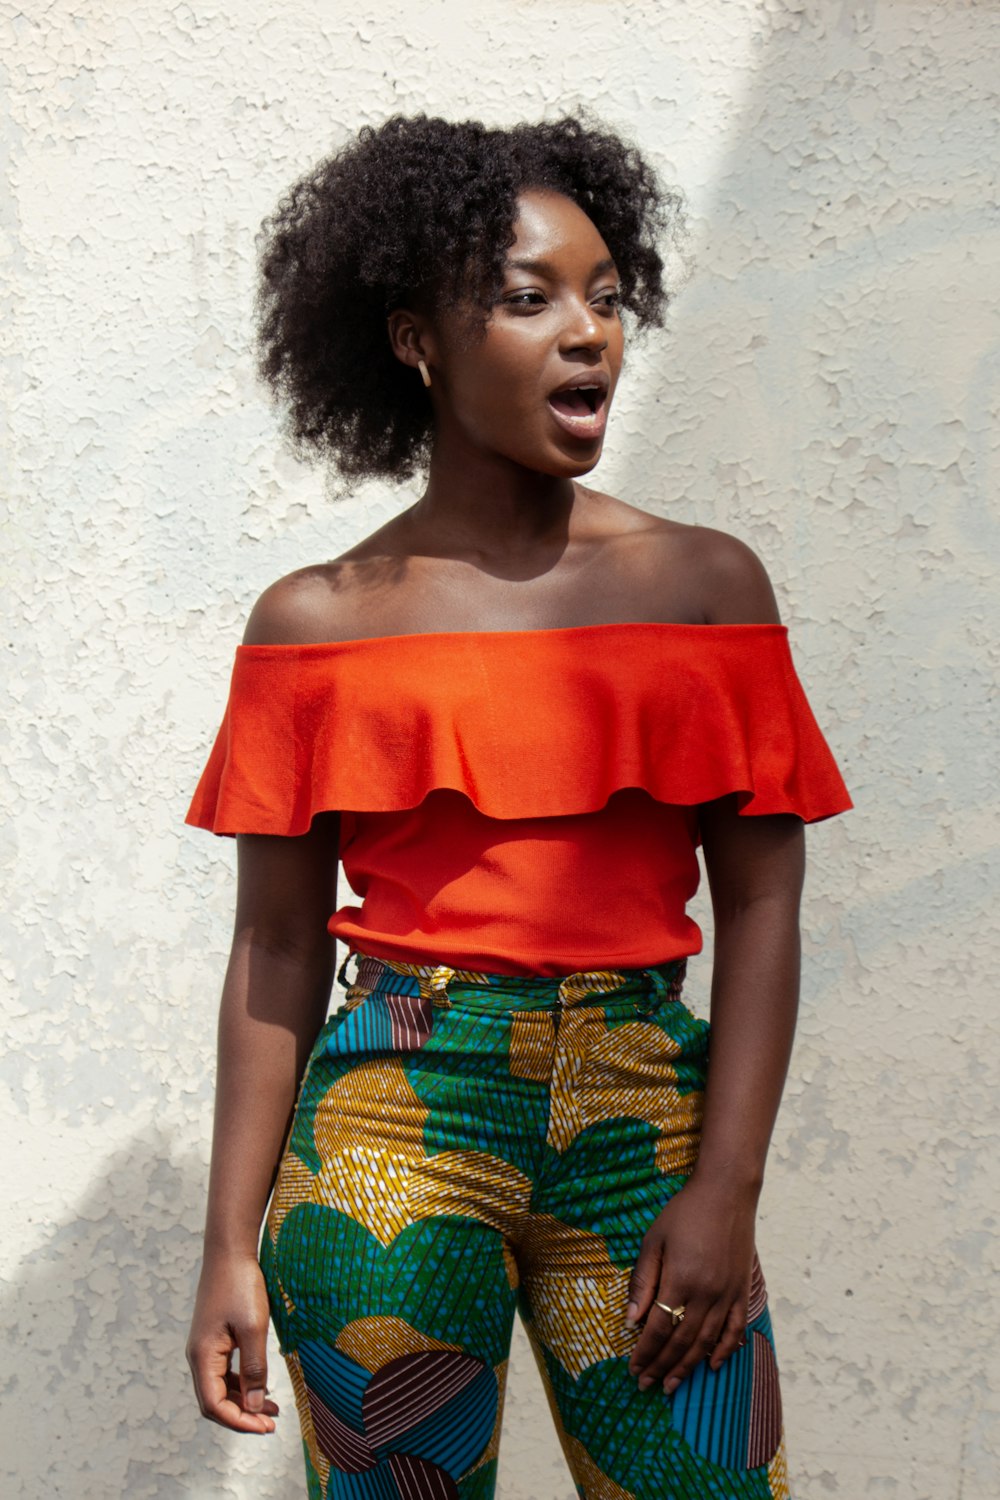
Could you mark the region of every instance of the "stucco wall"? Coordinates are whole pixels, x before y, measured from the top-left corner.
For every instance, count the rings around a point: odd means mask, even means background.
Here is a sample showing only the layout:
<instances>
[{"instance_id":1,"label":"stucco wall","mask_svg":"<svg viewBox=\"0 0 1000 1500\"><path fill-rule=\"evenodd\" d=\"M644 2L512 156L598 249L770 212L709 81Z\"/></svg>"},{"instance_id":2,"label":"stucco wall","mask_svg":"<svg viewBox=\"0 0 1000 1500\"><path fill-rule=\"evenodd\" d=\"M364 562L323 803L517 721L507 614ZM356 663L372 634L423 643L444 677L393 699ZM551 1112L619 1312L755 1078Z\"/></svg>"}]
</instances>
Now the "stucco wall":
<instances>
[{"instance_id":1,"label":"stucco wall","mask_svg":"<svg viewBox=\"0 0 1000 1500\"><path fill-rule=\"evenodd\" d=\"M997 641L1000 222L996 189L998 4L889 0L567 0L273 5L33 0L0 6L5 196L0 251L13 298L3 320L8 513L4 550L10 702L4 715L8 889L2 906L5 1043L0 1070L8 1188L0 1269L9 1352L0 1373L0 1488L11 1497L285 1500L300 1491L300 1456L291 1393L271 1341L280 1433L262 1442L223 1433L197 1417L183 1355L199 1249L210 1126L215 1014L231 927L234 847L181 824L220 712L233 650L256 592L291 567L334 555L413 498L374 487L339 505L281 449L275 416L253 379L249 346L254 232L286 184L350 131L400 108L509 122L583 99L638 141L690 198L697 264L670 324L627 364L595 484L651 510L731 529L757 547L771 570L801 676L855 798L855 812L810 829L802 1015L759 1219L784 1387L790 1461L799 1499L992 1500L1000 1489L1000 1358L993 1333L997 1251ZM514 1349L501 1469L501 1500L568 1500L573 1492L520 1331ZM690 1000L707 1011L709 951L690 971ZM711 936L704 891L695 911Z\"/></svg>"}]
</instances>

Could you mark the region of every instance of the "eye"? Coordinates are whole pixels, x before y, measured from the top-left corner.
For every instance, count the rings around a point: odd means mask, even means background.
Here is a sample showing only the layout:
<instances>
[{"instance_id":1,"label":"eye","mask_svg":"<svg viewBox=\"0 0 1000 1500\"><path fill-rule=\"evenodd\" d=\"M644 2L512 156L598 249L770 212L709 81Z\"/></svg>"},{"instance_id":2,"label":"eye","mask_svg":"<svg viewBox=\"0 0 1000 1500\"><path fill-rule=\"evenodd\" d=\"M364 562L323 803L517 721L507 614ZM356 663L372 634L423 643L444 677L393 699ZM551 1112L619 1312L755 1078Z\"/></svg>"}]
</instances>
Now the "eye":
<instances>
[{"instance_id":1,"label":"eye","mask_svg":"<svg viewBox=\"0 0 1000 1500\"><path fill-rule=\"evenodd\" d=\"M544 301L543 294L537 291L526 291L520 293L514 294L504 299L505 303L510 305L523 306L532 305L524 299L533 298L537 298Z\"/></svg>"},{"instance_id":2,"label":"eye","mask_svg":"<svg viewBox=\"0 0 1000 1500\"><path fill-rule=\"evenodd\" d=\"M621 294L619 290L608 292L599 295L599 300L612 307L616 307L620 305Z\"/></svg>"}]
</instances>

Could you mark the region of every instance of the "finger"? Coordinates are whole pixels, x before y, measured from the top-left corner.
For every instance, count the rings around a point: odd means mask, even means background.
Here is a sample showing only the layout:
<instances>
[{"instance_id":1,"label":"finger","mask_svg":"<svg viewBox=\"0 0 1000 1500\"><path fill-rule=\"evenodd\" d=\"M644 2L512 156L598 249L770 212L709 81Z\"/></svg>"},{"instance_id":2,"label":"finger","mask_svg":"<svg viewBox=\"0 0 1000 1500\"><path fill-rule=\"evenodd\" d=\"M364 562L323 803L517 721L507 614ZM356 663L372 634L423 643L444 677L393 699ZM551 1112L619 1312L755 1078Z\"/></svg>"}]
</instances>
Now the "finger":
<instances>
[{"instance_id":1,"label":"finger","mask_svg":"<svg viewBox=\"0 0 1000 1500\"><path fill-rule=\"evenodd\" d=\"M252 1323L234 1330L239 1352L239 1394L240 1404L244 1412L259 1416L263 1414L266 1398L267 1370L267 1354L266 1349L268 1326L263 1323Z\"/></svg>"},{"instance_id":2,"label":"finger","mask_svg":"<svg viewBox=\"0 0 1000 1500\"><path fill-rule=\"evenodd\" d=\"M654 1243L642 1246L630 1278L626 1314L626 1326L635 1327L647 1316L657 1294L660 1279L662 1256L659 1246Z\"/></svg>"},{"instance_id":3,"label":"finger","mask_svg":"<svg viewBox=\"0 0 1000 1500\"><path fill-rule=\"evenodd\" d=\"M190 1351L189 1357L199 1408L203 1417L220 1425L241 1432L262 1434L275 1430L272 1414L246 1412L240 1407L238 1378L229 1371L229 1351L217 1345L208 1347L201 1346Z\"/></svg>"},{"instance_id":4,"label":"finger","mask_svg":"<svg viewBox=\"0 0 1000 1500\"><path fill-rule=\"evenodd\" d=\"M716 1345L723 1320L723 1309L718 1304L705 1318L687 1348L680 1358L668 1364L658 1375L666 1395L672 1394L700 1363L710 1356Z\"/></svg>"},{"instance_id":5,"label":"finger","mask_svg":"<svg viewBox=\"0 0 1000 1500\"><path fill-rule=\"evenodd\" d=\"M229 1367L230 1351L221 1338L217 1340L188 1345L187 1355L199 1408L203 1417L214 1419L211 1415L227 1395L227 1378Z\"/></svg>"},{"instance_id":6,"label":"finger","mask_svg":"<svg viewBox=\"0 0 1000 1500\"><path fill-rule=\"evenodd\" d=\"M238 1406L242 1406L238 1373L230 1373L226 1376L228 1397ZM279 1405L265 1393L265 1399L263 1407L263 1412L268 1415L274 1416L279 1414Z\"/></svg>"},{"instance_id":7,"label":"finger","mask_svg":"<svg viewBox=\"0 0 1000 1500\"><path fill-rule=\"evenodd\" d=\"M718 1344L710 1357L710 1365L713 1370L718 1370L729 1357L746 1343L747 1308L743 1300L738 1297L732 1304L724 1322Z\"/></svg>"},{"instance_id":8,"label":"finger","mask_svg":"<svg viewBox=\"0 0 1000 1500\"><path fill-rule=\"evenodd\" d=\"M640 1383L648 1375L647 1385L654 1377L650 1369L667 1350L682 1351L688 1346L690 1330L699 1323L705 1308L699 1313L697 1301L688 1300L684 1308L684 1318L677 1323L670 1314L657 1304L661 1301L671 1307L682 1306L681 1299L664 1296L662 1287L660 1293L649 1314L643 1332L632 1353L629 1367L631 1373L640 1375Z\"/></svg>"},{"instance_id":9,"label":"finger","mask_svg":"<svg viewBox=\"0 0 1000 1500\"><path fill-rule=\"evenodd\" d=\"M264 1435L275 1430L274 1418L277 1414L277 1407L272 1412L266 1408L274 1403L265 1402L265 1409L258 1413L247 1412L243 1409L238 1374L230 1371L226 1377L226 1395L204 1413L208 1419L231 1430L250 1435Z\"/></svg>"}]
</instances>

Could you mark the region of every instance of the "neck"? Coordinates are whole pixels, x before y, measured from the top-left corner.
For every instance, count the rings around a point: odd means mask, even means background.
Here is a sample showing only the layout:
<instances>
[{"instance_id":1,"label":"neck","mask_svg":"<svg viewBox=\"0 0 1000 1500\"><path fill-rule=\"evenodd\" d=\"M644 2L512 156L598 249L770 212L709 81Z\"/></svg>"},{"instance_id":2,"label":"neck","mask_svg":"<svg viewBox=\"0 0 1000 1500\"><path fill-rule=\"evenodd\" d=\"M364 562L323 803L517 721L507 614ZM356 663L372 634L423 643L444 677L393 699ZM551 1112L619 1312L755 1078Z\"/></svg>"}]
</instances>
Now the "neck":
<instances>
[{"instance_id":1,"label":"neck","mask_svg":"<svg viewBox=\"0 0 1000 1500\"><path fill-rule=\"evenodd\" d=\"M580 499L580 490L571 478L530 470L494 452L483 451L461 439L452 441L440 431L434 442L426 491L406 515L417 538L437 555L456 556L469 553L496 559L520 557L544 545L568 541L571 516Z\"/></svg>"}]
</instances>

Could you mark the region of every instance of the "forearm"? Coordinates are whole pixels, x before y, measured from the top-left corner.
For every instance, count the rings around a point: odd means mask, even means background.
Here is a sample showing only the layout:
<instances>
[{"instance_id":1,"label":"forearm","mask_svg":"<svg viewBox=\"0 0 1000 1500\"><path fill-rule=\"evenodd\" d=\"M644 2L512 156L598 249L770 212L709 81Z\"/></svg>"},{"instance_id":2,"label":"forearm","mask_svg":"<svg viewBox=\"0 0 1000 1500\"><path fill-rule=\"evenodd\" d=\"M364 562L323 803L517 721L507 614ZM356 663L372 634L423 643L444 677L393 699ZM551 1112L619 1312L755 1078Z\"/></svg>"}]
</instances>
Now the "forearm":
<instances>
[{"instance_id":1,"label":"forearm","mask_svg":"<svg viewBox=\"0 0 1000 1500\"><path fill-rule=\"evenodd\" d=\"M716 920L711 1003L711 1043L696 1176L727 1183L755 1198L762 1187L766 1158L785 1083L798 1013L801 953L798 899L784 895L768 895Z\"/></svg>"},{"instance_id":2,"label":"forearm","mask_svg":"<svg viewBox=\"0 0 1000 1500\"><path fill-rule=\"evenodd\" d=\"M260 1225L274 1181L300 1081L312 1044L326 1017L333 975L333 940L320 942L308 956L290 956L239 934L234 944L223 989L219 1018L215 1118L205 1237L206 1250L256 1254Z\"/></svg>"}]
</instances>

